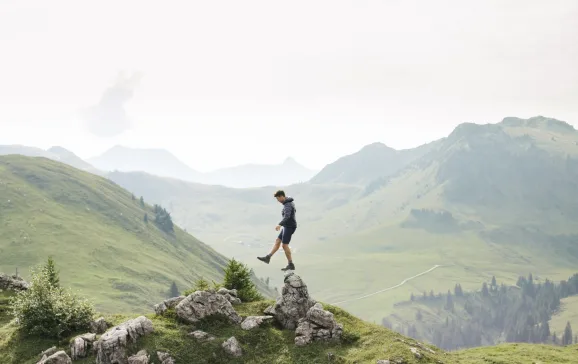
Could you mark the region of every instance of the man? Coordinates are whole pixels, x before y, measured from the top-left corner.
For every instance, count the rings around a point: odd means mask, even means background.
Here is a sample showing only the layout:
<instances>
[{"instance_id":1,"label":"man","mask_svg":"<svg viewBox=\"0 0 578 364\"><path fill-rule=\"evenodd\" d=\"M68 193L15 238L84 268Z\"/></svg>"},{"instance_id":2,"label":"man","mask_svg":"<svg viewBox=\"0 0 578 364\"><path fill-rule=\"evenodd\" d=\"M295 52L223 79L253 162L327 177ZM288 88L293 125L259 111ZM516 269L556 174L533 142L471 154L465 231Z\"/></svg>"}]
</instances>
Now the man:
<instances>
[{"instance_id":1,"label":"man","mask_svg":"<svg viewBox=\"0 0 578 364\"><path fill-rule=\"evenodd\" d=\"M296 218L295 219L296 211L293 197L286 197L284 190L278 190L273 196L283 205L282 214L282 219L276 227L275 230L277 231L281 230L270 253L264 257L258 257L258 259L268 264L269 264L271 257L275 254L282 244L286 256L288 260L288 264L287 267L282 269L284 271L296 269L292 260L289 244L294 233L297 227Z\"/></svg>"}]
</instances>

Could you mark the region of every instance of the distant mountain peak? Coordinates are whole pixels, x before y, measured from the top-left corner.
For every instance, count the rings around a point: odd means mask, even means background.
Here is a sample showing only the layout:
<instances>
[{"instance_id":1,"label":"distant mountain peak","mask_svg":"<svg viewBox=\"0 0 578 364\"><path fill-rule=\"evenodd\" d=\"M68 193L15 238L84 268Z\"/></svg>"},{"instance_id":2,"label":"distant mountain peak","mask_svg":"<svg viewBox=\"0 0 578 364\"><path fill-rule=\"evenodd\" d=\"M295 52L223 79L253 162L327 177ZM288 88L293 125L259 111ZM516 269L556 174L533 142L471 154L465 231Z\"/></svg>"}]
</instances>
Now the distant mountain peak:
<instances>
[{"instance_id":1,"label":"distant mountain peak","mask_svg":"<svg viewBox=\"0 0 578 364\"><path fill-rule=\"evenodd\" d=\"M573 126L566 122L556 119L538 115L539 116L532 117L528 119L524 119L516 117L507 117L502 120L500 124L504 126L513 127L526 127L538 129L549 130L562 133L567 132L575 132L576 130Z\"/></svg>"}]
</instances>

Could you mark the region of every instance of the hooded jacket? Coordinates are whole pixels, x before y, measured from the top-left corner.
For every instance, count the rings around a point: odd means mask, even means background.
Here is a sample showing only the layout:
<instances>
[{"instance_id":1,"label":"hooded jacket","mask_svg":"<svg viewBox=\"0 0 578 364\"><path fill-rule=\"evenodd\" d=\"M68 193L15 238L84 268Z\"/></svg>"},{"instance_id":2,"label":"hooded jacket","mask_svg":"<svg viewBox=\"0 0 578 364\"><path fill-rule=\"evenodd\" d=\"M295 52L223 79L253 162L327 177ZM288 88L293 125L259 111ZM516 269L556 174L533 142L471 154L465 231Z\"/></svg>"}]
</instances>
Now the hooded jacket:
<instances>
[{"instance_id":1,"label":"hooded jacket","mask_svg":"<svg viewBox=\"0 0 578 364\"><path fill-rule=\"evenodd\" d=\"M279 223L280 226L291 228L297 228L297 224L295 216L296 214L296 208L294 203L294 199L291 197L287 197L283 203L282 215L282 219Z\"/></svg>"}]
</instances>

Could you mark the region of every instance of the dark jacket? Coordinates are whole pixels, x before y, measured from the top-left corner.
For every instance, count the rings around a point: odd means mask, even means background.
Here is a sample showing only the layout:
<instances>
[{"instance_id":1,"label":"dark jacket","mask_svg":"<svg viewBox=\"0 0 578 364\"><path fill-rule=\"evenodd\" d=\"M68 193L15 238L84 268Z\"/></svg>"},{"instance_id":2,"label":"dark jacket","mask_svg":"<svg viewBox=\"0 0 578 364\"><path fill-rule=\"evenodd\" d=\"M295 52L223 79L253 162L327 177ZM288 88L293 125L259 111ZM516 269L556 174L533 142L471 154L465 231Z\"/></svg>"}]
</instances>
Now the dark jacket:
<instances>
[{"instance_id":1,"label":"dark jacket","mask_svg":"<svg viewBox=\"0 0 578 364\"><path fill-rule=\"evenodd\" d=\"M291 197L287 197L283 203L282 215L282 219L279 225L284 227L293 228L297 228L297 224L295 216L296 214L296 208L294 203L294 199Z\"/></svg>"}]
</instances>

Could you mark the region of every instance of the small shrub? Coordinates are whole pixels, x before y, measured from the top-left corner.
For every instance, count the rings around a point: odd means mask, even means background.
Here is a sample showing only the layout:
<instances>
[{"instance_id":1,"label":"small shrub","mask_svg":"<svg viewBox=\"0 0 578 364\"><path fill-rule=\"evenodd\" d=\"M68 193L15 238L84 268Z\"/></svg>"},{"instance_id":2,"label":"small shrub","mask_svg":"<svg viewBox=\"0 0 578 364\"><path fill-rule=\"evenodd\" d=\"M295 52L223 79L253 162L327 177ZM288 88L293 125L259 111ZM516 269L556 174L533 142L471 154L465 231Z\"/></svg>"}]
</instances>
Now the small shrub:
<instances>
[{"instance_id":1,"label":"small shrub","mask_svg":"<svg viewBox=\"0 0 578 364\"><path fill-rule=\"evenodd\" d=\"M263 296L259 292L256 287L251 278L251 272L247 266L233 259L229 261L229 263L225 270L225 274L223 286L228 289L236 289L238 293L238 297L244 302L250 302L262 300Z\"/></svg>"},{"instance_id":2,"label":"small shrub","mask_svg":"<svg viewBox=\"0 0 578 364\"><path fill-rule=\"evenodd\" d=\"M203 278L199 278L201 279L196 280L191 288L183 292L183 295L187 296L197 291L205 291L209 289L210 288L209 284L210 283Z\"/></svg>"},{"instance_id":3,"label":"small shrub","mask_svg":"<svg viewBox=\"0 0 578 364\"><path fill-rule=\"evenodd\" d=\"M95 312L91 303L75 295L70 289L66 290L53 284L58 281L57 273L51 274L57 271L48 269L48 265L32 270L32 277L29 290L21 291L11 298L12 313L18 320L20 328L27 334L48 337L60 338L78 330L87 329L94 316Z\"/></svg>"}]
</instances>

